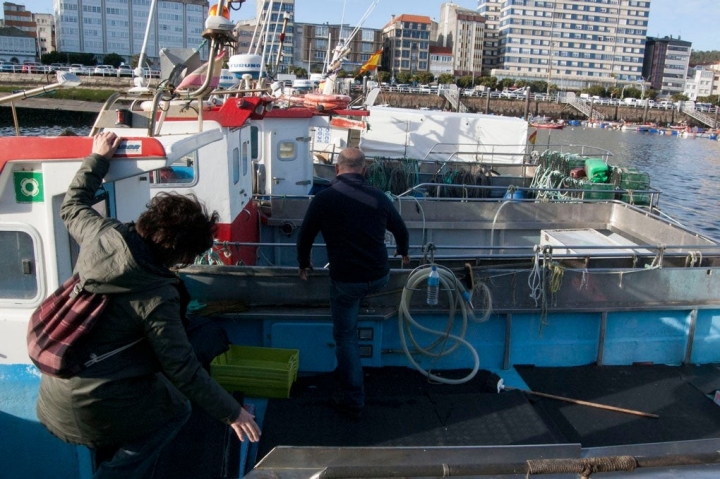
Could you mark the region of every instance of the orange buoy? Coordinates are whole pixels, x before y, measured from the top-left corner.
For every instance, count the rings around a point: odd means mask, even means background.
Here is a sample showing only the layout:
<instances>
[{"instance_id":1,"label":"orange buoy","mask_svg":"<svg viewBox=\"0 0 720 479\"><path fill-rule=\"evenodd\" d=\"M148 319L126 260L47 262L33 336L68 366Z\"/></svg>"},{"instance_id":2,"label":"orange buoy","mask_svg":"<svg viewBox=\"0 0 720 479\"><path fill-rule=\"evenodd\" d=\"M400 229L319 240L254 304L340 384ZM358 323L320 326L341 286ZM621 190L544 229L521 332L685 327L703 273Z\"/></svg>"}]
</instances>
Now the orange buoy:
<instances>
[{"instance_id":1,"label":"orange buoy","mask_svg":"<svg viewBox=\"0 0 720 479\"><path fill-rule=\"evenodd\" d=\"M351 101L351 97L346 95L334 94L312 93L306 93L303 100L304 106L317 109L319 111L327 111L337 109L343 109L347 107Z\"/></svg>"}]
</instances>

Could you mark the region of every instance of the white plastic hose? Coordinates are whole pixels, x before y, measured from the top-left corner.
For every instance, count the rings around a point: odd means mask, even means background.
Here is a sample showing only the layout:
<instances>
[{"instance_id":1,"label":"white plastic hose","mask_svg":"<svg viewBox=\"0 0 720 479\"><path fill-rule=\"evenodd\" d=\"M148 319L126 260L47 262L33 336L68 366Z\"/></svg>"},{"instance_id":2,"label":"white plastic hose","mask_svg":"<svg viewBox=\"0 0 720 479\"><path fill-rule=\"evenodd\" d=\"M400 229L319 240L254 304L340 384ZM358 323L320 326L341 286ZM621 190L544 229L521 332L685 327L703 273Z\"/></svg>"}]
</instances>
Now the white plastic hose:
<instances>
[{"instance_id":1,"label":"white plastic hose","mask_svg":"<svg viewBox=\"0 0 720 479\"><path fill-rule=\"evenodd\" d=\"M441 383L450 384L460 384L471 380L476 374L479 369L479 357L477 351L464 337L467 330L468 318L478 321L474 316L470 302L472 296L450 269L440 265L436 265L440 278L440 291L446 293L450 307L447 326L444 331L439 331L428 328L418 323L410 313L410 303L413 292L419 289L420 285L425 284L432 268L432 263L417 268L411 272L403 291L399 308L398 324L401 343L404 351L411 364L421 373L428 378ZM422 368L414 359L409 349L406 337L410 339L416 351L426 356L438 358L445 356L453 352L461 345L467 347L473 356L474 364L473 369L469 375L460 379L450 379L437 376ZM412 333L413 327L430 334L437 336L437 340L427 347L419 346ZM462 315L462 323L459 335L451 334L456 313L458 307ZM480 322L486 320L490 312L489 307ZM438 352L434 351L439 345L443 346ZM446 347L449 340L453 342L450 347ZM488 306L490 301L488 296Z\"/></svg>"}]
</instances>

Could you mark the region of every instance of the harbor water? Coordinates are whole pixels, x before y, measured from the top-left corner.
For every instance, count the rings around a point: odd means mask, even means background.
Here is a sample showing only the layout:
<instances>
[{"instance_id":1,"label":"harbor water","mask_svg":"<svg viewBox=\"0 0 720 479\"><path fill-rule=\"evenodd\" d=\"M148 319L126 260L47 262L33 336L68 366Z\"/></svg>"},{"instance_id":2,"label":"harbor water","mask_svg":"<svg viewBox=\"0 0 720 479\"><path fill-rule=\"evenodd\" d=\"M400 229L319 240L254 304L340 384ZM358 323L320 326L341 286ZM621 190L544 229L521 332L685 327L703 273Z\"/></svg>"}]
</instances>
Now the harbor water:
<instances>
[{"instance_id":1,"label":"harbor water","mask_svg":"<svg viewBox=\"0 0 720 479\"><path fill-rule=\"evenodd\" d=\"M686 227L716 239L720 239L720 142L704 138L684 138L676 136L582 127L578 126L557 130L539 130L535 145L535 150L544 151L550 145L572 144L593 146L611 151L614 155L609 162L613 165L637 168L650 174L652 187L662 192L659 205L661 210L679 221ZM22 127L21 135L50 136L59 134L68 127L62 126ZM73 127L68 128L79 135L87 135L91 127ZM10 136L15 134L13 127L0 127L0 136Z\"/></svg>"}]
</instances>

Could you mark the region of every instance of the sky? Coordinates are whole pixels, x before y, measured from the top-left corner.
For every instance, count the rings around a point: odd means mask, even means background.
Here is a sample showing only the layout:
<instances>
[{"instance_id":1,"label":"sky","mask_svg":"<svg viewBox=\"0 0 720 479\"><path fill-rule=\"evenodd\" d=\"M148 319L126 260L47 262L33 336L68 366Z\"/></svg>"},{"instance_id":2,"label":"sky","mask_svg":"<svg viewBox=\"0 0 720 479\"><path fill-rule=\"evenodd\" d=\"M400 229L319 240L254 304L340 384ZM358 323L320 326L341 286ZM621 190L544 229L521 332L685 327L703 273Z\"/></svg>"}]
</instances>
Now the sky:
<instances>
[{"instance_id":1,"label":"sky","mask_svg":"<svg viewBox=\"0 0 720 479\"><path fill-rule=\"evenodd\" d=\"M696 51L720 50L720 35L717 30L717 25L720 18L720 0L651 0L648 36L658 37L671 36L692 42L692 48ZM303 23L325 23L338 24L342 22L354 27L365 14L373 0L295 0L295 21ZM381 28L391 20L391 15L412 14L427 16L434 20L439 21L441 0L380 0L362 26L370 28ZM53 13L51 0L11 0L15 4L25 5L27 10L37 13ZM232 14L232 19L246 19L255 17L255 0L247 0L238 12ZM476 0L456 0L453 2L465 8L476 9L477 4ZM212 5L217 0L210 0Z\"/></svg>"}]
</instances>

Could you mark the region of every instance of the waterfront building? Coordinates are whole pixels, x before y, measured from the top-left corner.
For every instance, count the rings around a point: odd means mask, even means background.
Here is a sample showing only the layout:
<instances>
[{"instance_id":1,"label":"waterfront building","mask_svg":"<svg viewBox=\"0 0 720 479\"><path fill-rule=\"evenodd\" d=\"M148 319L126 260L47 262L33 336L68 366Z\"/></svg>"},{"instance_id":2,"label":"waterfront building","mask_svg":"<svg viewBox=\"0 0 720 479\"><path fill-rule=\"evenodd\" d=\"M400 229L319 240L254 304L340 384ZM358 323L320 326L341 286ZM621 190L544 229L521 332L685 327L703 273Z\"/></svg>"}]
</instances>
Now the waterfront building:
<instances>
[{"instance_id":1,"label":"waterfront building","mask_svg":"<svg viewBox=\"0 0 720 479\"><path fill-rule=\"evenodd\" d=\"M388 56L393 74L405 70L411 74L416 71L429 71L429 49L432 29L438 27L433 27L433 21L426 16L404 14L397 17L393 15L391 20L382 30L382 35L386 45L390 50Z\"/></svg>"},{"instance_id":2,"label":"waterfront building","mask_svg":"<svg viewBox=\"0 0 720 479\"><path fill-rule=\"evenodd\" d=\"M322 72L328 53L332 56L332 50L340 44L346 45L351 33L354 28L347 25L341 25L298 23L296 25L294 65L303 67L310 72ZM370 59L371 55L383 48L382 33L380 29L361 28L349 44L349 52L342 66L343 70L350 72L357 70Z\"/></svg>"},{"instance_id":3,"label":"waterfront building","mask_svg":"<svg viewBox=\"0 0 720 479\"><path fill-rule=\"evenodd\" d=\"M689 70L683 93L687 96L689 100L695 101L699 98L710 96L713 92L713 85L716 72L703 66L697 66Z\"/></svg>"},{"instance_id":4,"label":"waterfront building","mask_svg":"<svg viewBox=\"0 0 720 479\"><path fill-rule=\"evenodd\" d=\"M528 2L488 0L478 0L478 12L486 16L488 31L494 27L498 29L499 48L497 66L490 73L500 79L507 78L530 81L543 80L551 84L557 84L560 89L579 90L595 84L611 87L616 85L642 82L642 69L650 4L650 0L553 0ZM489 9L498 7L499 11L489 16Z\"/></svg>"},{"instance_id":5,"label":"waterfront building","mask_svg":"<svg viewBox=\"0 0 720 479\"><path fill-rule=\"evenodd\" d=\"M453 54L451 49L446 47L430 45L429 50L430 57L429 66L429 71L437 78L442 74L450 74L455 75Z\"/></svg>"},{"instance_id":6,"label":"waterfront building","mask_svg":"<svg viewBox=\"0 0 720 479\"><path fill-rule=\"evenodd\" d=\"M41 58L43 54L52 52L56 50L55 45L55 23L53 15L49 14L43 14L33 13L32 17L36 25L36 35L39 55Z\"/></svg>"},{"instance_id":7,"label":"waterfront building","mask_svg":"<svg viewBox=\"0 0 720 479\"><path fill-rule=\"evenodd\" d=\"M648 37L646 41L645 56L643 66L643 76L649 83L651 88L656 89L662 96L683 93L689 65L692 47L692 43L671 36L662 38Z\"/></svg>"},{"instance_id":8,"label":"waterfront building","mask_svg":"<svg viewBox=\"0 0 720 479\"><path fill-rule=\"evenodd\" d=\"M141 52L150 13L151 0L54 0L54 9L56 25L56 46L58 51L96 54L99 59L106 54L115 53L125 57L127 61ZM156 11L152 16L146 53L151 63L158 60L160 48L199 48L204 42L202 35L209 5L207 0L164 0L158 2ZM201 49L201 56L206 59L207 47Z\"/></svg>"},{"instance_id":9,"label":"waterfront building","mask_svg":"<svg viewBox=\"0 0 720 479\"><path fill-rule=\"evenodd\" d=\"M499 30L501 5L504 0L486 0L482 2L478 1L478 13L482 15L486 20L482 56L482 72L483 76L490 76L493 69L498 68L500 64L500 35Z\"/></svg>"},{"instance_id":10,"label":"waterfront building","mask_svg":"<svg viewBox=\"0 0 720 479\"><path fill-rule=\"evenodd\" d=\"M25 6L9 2L3 2L4 26L9 27L14 27L26 33L34 38L37 36L37 27L35 21L31 12L26 10Z\"/></svg>"},{"instance_id":11,"label":"waterfront building","mask_svg":"<svg viewBox=\"0 0 720 479\"><path fill-rule=\"evenodd\" d=\"M482 76L483 56L483 49L485 37L485 18L475 11L459 7L456 3L442 3L441 8L440 21L438 22L435 40L436 45L451 49L453 61L453 73L457 76L469 75L478 77Z\"/></svg>"},{"instance_id":12,"label":"waterfront building","mask_svg":"<svg viewBox=\"0 0 720 479\"><path fill-rule=\"evenodd\" d=\"M15 27L0 27L0 61L9 62L14 61L20 64L26 61L36 61L36 39Z\"/></svg>"},{"instance_id":13,"label":"waterfront building","mask_svg":"<svg viewBox=\"0 0 720 479\"><path fill-rule=\"evenodd\" d=\"M258 30L258 40L261 50L257 52L264 55L266 64L274 65L277 58L277 53L281 46L281 40L280 36L283 30L283 24L286 19L285 37L282 43L282 51L278 67L278 73L285 73L294 60L295 28L294 18L295 0L287 0L283 2L272 2L268 0L256 0L256 14L255 23L259 22L263 28L262 32ZM272 3L272 11L270 9Z\"/></svg>"}]
</instances>

